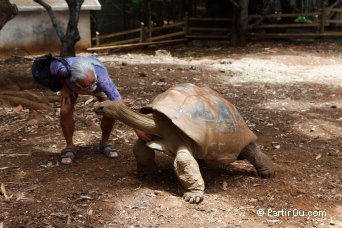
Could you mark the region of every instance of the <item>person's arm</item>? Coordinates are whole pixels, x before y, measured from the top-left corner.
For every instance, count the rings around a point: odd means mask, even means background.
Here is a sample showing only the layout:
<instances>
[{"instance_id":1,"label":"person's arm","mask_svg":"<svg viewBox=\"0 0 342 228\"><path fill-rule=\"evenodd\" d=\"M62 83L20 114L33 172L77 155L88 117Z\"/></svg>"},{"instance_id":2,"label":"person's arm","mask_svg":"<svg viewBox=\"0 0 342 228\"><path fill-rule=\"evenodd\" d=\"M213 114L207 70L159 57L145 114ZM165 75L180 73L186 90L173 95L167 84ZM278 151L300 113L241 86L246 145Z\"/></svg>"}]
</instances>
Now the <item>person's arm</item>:
<instances>
[{"instance_id":1,"label":"person's arm","mask_svg":"<svg viewBox=\"0 0 342 228\"><path fill-rule=\"evenodd\" d=\"M61 106L64 106L66 104L71 104L71 97L75 97L75 93L69 88L65 82L65 80L64 79L60 79L62 83L63 86L61 90L60 95Z\"/></svg>"},{"instance_id":2,"label":"person's arm","mask_svg":"<svg viewBox=\"0 0 342 228\"><path fill-rule=\"evenodd\" d=\"M96 91L103 92L104 92L109 99L110 100L114 101L118 101L122 99L120 94L117 89L116 86L109 76L108 72L107 71L104 67L101 67L95 66L97 77L98 82L97 83L97 87Z\"/></svg>"},{"instance_id":3,"label":"person's arm","mask_svg":"<svg viewBox=\"0 0 342 228\"><path fill-rule=\"evenodd\" d=\"M68 77L70 73L62 63L58 61L53 61L50 66L50 70L52 74L55 74L62 84L63 85L61 90L60 95L61 105L70 104L71 102L71 97L76 95L74 93L69 87L68 87L65 81L67 77Z\"/></svg>"}]
</instances>

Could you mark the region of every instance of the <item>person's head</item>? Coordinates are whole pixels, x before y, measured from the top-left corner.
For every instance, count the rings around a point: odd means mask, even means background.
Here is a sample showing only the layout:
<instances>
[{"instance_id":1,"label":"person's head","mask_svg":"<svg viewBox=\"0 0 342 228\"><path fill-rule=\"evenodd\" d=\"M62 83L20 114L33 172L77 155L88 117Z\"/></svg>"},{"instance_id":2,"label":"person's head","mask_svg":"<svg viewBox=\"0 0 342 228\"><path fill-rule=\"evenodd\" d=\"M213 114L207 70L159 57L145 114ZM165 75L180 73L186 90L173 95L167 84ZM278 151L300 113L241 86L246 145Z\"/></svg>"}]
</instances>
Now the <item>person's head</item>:
<instances>
[{"instance_id":1,"label":"person's head","mask_svg":"<svg viewBox=\"0 0 342 228\"><path fill-rule=\"evenodd\" d=\"M97 78L96 72L94 66L95 62L96 61L91 59L85 58L79 58L72 64L71 71L71 81L75 83L75 84L82 92L89 93L93 92L96 88Z\"/></svg>"}]
</instances>

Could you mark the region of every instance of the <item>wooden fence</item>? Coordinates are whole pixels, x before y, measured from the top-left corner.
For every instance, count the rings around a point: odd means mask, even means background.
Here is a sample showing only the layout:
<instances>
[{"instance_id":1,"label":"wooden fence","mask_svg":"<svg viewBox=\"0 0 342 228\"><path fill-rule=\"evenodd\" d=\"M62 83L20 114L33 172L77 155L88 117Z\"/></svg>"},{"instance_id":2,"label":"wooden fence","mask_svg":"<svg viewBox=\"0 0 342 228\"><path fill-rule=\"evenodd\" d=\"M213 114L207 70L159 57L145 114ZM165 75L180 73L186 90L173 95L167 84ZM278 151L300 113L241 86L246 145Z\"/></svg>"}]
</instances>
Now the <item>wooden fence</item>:
<instances>
[{"instance_id":1,"label":"wooden fence","mask_svg":"<svg viewBox=\"0 0 342 228\"><path fill-rule=\"evenodd\" d=\"M140 28L109 34L103 35L98 34L91 39L96 42L96 46L86 49L89 51L93 51L124 48L145 46L167 44L188 41L185 37L186 33L186 22L181 22L170 25L168 25L157 27L152 27L146 28L142 22ZM105 39L119 39L125 36L132 36L132 38L124 39L119 41L111 42L106 42Z\"/></svg>"},{"instance_id":2,"label":"wooden fence","mask_svg":"<svg viewBox=\"0 0 342 228\"><path fill-rule=\"evenodd\" d=\"M342 19L326 19L329 12L342 13L342 8L325 8L319 12L303 13L279 14L270 14L262 16L260 15L249 15L247 20L251 21L261 19L263 22L252 27L250 27L247 36L252 39L257 38L297 38L320 37L337 36L342 37L342 27L338 27L342 24ZM188 25L188 31L186 37L193 39L229 39L232 31L231 28L232 18L193 18L189 17L187 21ZM295 18L300 16L312 19L310 23L303 23L295 22ZM285 18L292 23L285 23L280 20L285 19ZM202 22L212 26L199 26ZM220 24L222 26L214 26L214 23L225 22ZM222 27L225 23L230 26Z\"/></svg>"},{"instance_id":3,"label":"wooden fence","mask_svg":"<svg viewBox=\"0 0 342 228\"><path fill-rule=\"evenodd\" d=\"M271 14L263 16L265 19L286 18L291 19L292 23L272 23L262 24L258 25L251 29L248 34L250 38L305 38L326 37L330 36L331 37L338 36L342 37L342 27L339 27L339 24L342 24L342 19L328 19L327 17L328 13L332 12L336 12L338 13L342 12L342 8L325 8L319 12L303 13L279 14ZM305 17L310 19L310 21L305 23L296 23L295 18L300 16ZM252 19L256 19L262 17L259 15L250 15L249 18ZM271 30L281 29L283 32L275 32Z\"/></svg>"},{"instance_id":4,"label":"wooden fence","mask_svg":"<svg viewBox=\"0 0 342 228\"><path fill-rule=\"evenodd\" d=\"M232 19L230 18L205 18L188 17L186 20L188 27L186 37L190 39L228 39L232 31L231 27Z\"/></svg>"},{"instance_id":5,"label":"wooden fence","mask_svg":"<svg viewBox=\"0 0 342 228\"><path fill-rule=\"evenodd\" d=\"M95 51L155 45L169 44L173 43L184 42L190 39L216 39L229 40L232 31L231 26L232 22L232 18L204 18L186 17L184 21L173 24L156 27L145 27L142 22L140 28L103 35L98 34L91 39L96 45L86 50L90 51ZM332 37L342 37L342 19L330 19L327 17L328 13L342 13L342 8L324 8L318 12L304 13L278 14L258 15L249 15L248 19L253 25L253 20L262 22L250 27L247 36L252 39L257 38L299 38ZM311 19L304 22L296 22L295 18L300 16ZM283 23L285 19L290 22ZM105 41L109 39L114 41Z\"/></svg>"}]
</instances>

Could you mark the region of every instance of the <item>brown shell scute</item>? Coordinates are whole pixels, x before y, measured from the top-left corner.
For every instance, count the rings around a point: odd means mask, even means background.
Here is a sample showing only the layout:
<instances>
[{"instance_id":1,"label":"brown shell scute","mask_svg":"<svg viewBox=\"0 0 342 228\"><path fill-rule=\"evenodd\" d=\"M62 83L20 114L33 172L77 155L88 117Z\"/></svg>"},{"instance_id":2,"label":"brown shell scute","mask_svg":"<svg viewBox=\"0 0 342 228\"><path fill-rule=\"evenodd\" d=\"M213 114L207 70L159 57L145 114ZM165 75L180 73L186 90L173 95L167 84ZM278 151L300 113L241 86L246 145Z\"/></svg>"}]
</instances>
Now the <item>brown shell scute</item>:
<instances>
[{"instance_id":1,"label":"brown shell scute","mask_svg":"<svg viewBox=\"0 0 342 228\"><path fill-rule=\"evenodd\" d=\"M180 84L172 88L157 96L151 104L141 110L144 113L155 111L161 112L165 115L180 129L198 144L200 150L197 154L197 158L213 160L235 160L241 150L251 142L256 140L256 136L250 130L234 106L215 91L209 88L196 86L187 82L186 84Z\"/></svg>"},{"instance_id":2,"label":"brown shell scute","mask_svg":"<svg viewBox=\"0 0 342 228\"><path fill-rule=\"evenodd\" d=\"M221 100L209 100L205 99L203 100L199 100L193 103L193 106L185 108L184 115L187 115L195 121L204 122L203 124L214 125L220 125L219 131L227 133L235 133L240 131L239 127L237 123L242 120L239 114L236 110L230 110L225 103ZM236 111L233 114L232 111Z\"/></svg>"}]
</instances>

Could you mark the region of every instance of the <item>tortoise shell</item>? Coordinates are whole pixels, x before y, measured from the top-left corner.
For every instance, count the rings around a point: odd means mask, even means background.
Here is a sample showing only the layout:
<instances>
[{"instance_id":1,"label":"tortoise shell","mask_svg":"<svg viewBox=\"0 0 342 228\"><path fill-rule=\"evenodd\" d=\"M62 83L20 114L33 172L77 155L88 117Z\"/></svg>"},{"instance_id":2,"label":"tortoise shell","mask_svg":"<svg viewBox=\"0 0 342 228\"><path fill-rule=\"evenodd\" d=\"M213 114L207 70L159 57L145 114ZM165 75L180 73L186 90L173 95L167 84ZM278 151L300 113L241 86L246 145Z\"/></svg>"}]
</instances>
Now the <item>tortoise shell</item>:
<instances>
[{"instance_id":1,"label":"tortoise shell","mask_svg":"<svg viewBox=\"0 0 342 228\"><path fill-rule=\"evenodd\" d=\"M166 116L181 130L196 143L198 147L194 154L195 158L209 160L222 160L232 162L236 160L241 150L247 145L257 139L256 135L249 129L245 122L236 109L232 104L215 91L206 87L201 87L188 83L179 84L158 95L151 104L141 109L140 112L146 114L154 112L160 112Z\"/></svg>"}]
</instances>

